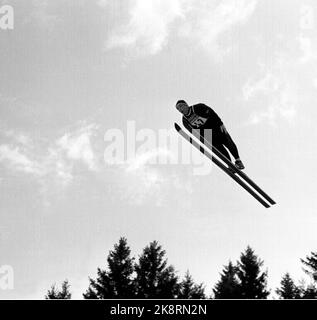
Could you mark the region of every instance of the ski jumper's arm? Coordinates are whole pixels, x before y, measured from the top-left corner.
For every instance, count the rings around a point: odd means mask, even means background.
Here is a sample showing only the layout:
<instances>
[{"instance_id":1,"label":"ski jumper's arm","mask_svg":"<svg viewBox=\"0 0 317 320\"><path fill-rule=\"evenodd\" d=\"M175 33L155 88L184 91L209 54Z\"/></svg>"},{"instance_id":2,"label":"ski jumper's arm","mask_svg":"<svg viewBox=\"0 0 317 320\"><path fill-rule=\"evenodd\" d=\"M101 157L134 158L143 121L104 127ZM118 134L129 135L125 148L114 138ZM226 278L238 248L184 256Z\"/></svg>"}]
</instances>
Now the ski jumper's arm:
<instances>
[{"instance_id":1,"label":"ski jumper's arm","mask_svg":"<svg viewBox=\"0 0 317 320\"><path fill-rule=\"evenodd\" d=\"M220 118L213 109L204 104L200 103L195 105L191 106L192 111L188 117L183 117L183 123L186 128L190 131L192 130L190 129L211 129L219 127L220 127L224 124Z\"/></svg>"},{"instance_id":2,"label":"ski jumper's arm","mask_svg":"<svg viewBox=\"0 0 317 320\"><path fill-rule=\"evenodd\" d=\"M204 104L198 104L193 107L195 111L198 115L207 119L205 126L205 127L209 127L209 126L213 128L222 126L223 124L222 120L214 110L208 106Z\"/></svg>"},{"instance_id":3,"label":"ski jumper's arm","mask_svg":"<svg viewBox=\"0 0 317 320\"><path fill-rule=\"evenodd\" d=\"M188 120L185 116L183 116L182 121L185 128L190 132L192 132L193 128Z\"/></svg>"},{"instance_id":4,"label":"ski jumper's arm","mask_svg":"<svg viewBox=\"0 0 317 320\"><path fill-rule=\"evenodd\" d=\"M215 111L211 108L203 104L199 104L198 106L197 104L196 111L198 108L198 112L199 112L204 116L208 117L208 119L204 127L207 128L220 128L221 132L225 134L226 135L228 135L228 133L221 119Z\"/></svg>"}]
</instances>

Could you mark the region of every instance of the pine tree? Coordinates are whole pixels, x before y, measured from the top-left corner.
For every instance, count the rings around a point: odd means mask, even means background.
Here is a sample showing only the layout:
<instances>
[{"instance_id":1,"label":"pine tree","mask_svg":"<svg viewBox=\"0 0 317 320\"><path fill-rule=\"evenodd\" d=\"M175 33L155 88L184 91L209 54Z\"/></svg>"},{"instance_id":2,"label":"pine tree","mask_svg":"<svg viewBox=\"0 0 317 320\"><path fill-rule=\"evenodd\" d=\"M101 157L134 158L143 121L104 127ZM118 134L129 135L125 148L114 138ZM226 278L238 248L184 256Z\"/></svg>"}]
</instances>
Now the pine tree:
<instances>
[{"instance_id":1,"label":"pine tree","mask_svg":"<svg viewBox=\"0 0 317 320\"><path fill-rule=\"evenodd\" d=\"M205 290L203 286L203 284L198 284L200 285L195 284L189 272L187 270L184 280L180 283L180 287L178 297L180 299L205 299L206 297L204 292Z\"/></svg>"},{"instance_id":2,"label":"pine tree","mask_svg":"<svg viewBox=\"0 0 317 320\"><path fill-rule=\"evenodd\" d=\"M305 273L309 274L313 279L313 280L317 282L317 252L311 252L311 256L306 256L306 261L305 259L301 259L301 261L304 265L305 267L304 269Z\"/></svg>"},{"instance_id":3,"label":"pine tree","mask_svg":"<svg viewBox=\"0 0 317 320\"><path fill-rule=\"evenodd\" d=\"M127 239L123 238L120 238L119 243L114 245L114 250L110 251L107 260L108 266L108 270L102 270L98 267L96 280L90 279L90 284L88 289L83 296L87 299L110 299L114 298L118 299L123 298L134 298L134 290L132 276L134 269L133 267L134 259L129 257L131 252L127 244Z\"/></svg>"},{"instance_id":4,"label":"pine tree","mask_svg":"<svg viewBox=\"0 0 317 320\"><path fill-rule=\"evenodd\" d=\"M177 296L179 289L178 279L172 266L167 266L167 261L165 258L165 252L159 244L155 241L149 244L149 246L145 247L140 257L138 262L135 266L136 275L135 284L138 298L174 298Z\"/></svg>"},{"instance_id":5,"label":"pine tree","mask_svg":"<svg viewBox=\"0 0 317 320\"><path fill-rule=\"evenodd\" d=\"M233 265L231 261L229 261L229 265L225 266L221 274L221 278L216 284L213 290L215 299L236 299L241 298L240 291L240 284L237 275L237 268Z\"/></svg>"},{"instance_id":6,"label":"pine tree","mask_svg":"<svg viewBox=\"0 0 317 320\"><path fill-rule=\"evenodd\" d=\"M87 293L82 294L85 299L108 299L115 298L115 294L113 285L112 284L108 275L108 272L105 270L101 270L99 267L97 270L97 276L96 280L89 278L90 285L86 292Z\"/></svg>"},{"instance_id":7,"label":"pine tree","mask_svg":"<svg viewBox=\"0 0 317 320\"><path fill-rule=\"evenodd\" d=\"M289 273L286 273L283 277L281 281L281 287L276 290L276 293L279 295L280 299L297 299L301 298L301 292L300 288L296 286L293 280L290 276Z\"/></svg>"},{"instance_id":8,"label":"pine tree","mask_svg":"<svg viewBox=\"0 0 317 320\"><path fill-rule=\"evenodd\" d=\"M316 284L311 284L302 290L301 294L301 298L304 299L317 299L317 289L315 285Z\"/></svg>"},{"instance_id":9,"label":"pine tree","mask_svg":"<svg viewBox=\"0 0 317 320\"><path fill-rule=\"evenodd\" d=\"M240 281L240 290L241 298L246 299L266 299L270 292L266 290L267 284L267 272L261 272L261 268L263 265L263 261L258 258L255 254L253 250L248 246L245 252L241 254L240 259L238 263L238 269L237 273Z\"/></svg>"},{"instance_id":10,"label":"pine tree","mask_svg":"<svg viewBox=\"0 0 317 320\"><path fill-rule=\"evenodd\" d=\"M313 283L306 285L306 284L305 280L301 280L300 282L299 280L299 287L298 285L300 299L317 299L317 289L314 283Z\"/></svg>"},{"instance_id":11,"label":"pine tree","mask_svg":"<svg viewBox=\"0 0 317 320\"><path fill-rule=\"evenodd\" d=\"M62 287L61 290L58 289L55 284L52 285L50 290L48 290L47 294L45 297L45 299L71 299L71 294L69 290L70 286L67 279L62 283Z\"/></svg>"}]
</instances>

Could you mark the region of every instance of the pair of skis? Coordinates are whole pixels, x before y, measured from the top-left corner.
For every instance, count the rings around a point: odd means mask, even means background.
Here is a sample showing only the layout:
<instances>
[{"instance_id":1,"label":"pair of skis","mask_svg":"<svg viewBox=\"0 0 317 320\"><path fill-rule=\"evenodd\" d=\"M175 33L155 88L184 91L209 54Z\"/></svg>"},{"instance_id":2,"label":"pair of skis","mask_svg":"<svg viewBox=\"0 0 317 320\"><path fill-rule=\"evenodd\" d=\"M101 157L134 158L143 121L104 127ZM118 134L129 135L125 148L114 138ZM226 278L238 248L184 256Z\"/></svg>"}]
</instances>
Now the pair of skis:
<instances>
[{"instance_id":1,"label":"pair of skis","mask_svg":"<svg viewBox=\"0 0 317 320\"><path fill-rule=\"evenodd\" d=\"M175 128L180 135L184 138L202 153L206 156L221 169L226 173L232 178L243 188L266 208L268 208L272 205L277 203L270 197L258 186L244 173L240 170L228 159L209 142L205 139L199 134L195 134L194 136L190 135L183 130L176 122L175 124ZM198 143L193 137L199 138L202 144ZM209 150L203 147L206 146ZM215 154L218 158L214 157ZM211 149L212 153L209 151ZM221 159L222 161L218 160Z\"/></svg>"}]
</instances>

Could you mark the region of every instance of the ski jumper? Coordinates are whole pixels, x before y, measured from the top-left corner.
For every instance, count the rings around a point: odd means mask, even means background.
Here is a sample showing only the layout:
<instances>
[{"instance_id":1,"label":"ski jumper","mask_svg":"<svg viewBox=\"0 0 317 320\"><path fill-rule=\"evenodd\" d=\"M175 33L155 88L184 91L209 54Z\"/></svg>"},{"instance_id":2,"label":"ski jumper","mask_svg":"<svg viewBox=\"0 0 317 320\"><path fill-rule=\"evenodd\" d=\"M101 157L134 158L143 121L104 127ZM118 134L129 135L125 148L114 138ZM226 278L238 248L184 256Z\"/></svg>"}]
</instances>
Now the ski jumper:
<instances>
[{"instance_id":1,"label":"ski jumper","mask_svg":"<svg viewBox=\"0 0 317 320\"><path fill-rule=\"evenodd\" d=\"M228 132L222 132L220 127L224 124L220 118L213 109L202 103L200 103L190 106L190 110L188 114L183 116L183 124L185 128L191 132L194 130L201 130L201 136L207 140L227 158L231 161L230 156L226 148L228 149L235 159L239 159L239 155L237 147ZM207 128L212 130L212 142L210 139Z\"/></svg>"}]
</instances>

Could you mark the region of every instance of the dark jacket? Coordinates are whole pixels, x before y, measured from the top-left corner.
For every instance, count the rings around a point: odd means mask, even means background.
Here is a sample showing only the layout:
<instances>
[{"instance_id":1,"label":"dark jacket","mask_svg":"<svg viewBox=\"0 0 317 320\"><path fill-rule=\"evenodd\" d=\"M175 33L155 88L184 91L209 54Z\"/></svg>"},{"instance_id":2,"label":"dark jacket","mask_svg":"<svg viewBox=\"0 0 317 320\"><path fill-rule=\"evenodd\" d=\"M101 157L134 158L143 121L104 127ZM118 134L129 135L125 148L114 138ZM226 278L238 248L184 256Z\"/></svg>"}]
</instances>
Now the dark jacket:
<instances>
[{"instance_id":1,"label":"dark jacket","mask_svg":"<svg viewBox=\"0 0 317 320\"><path fill-rule=\"evenodd\" d=\"M191 129L215 129L220 127L223 123L219 116L211 108L206 105L202 103L199 103L194 105L190 107L190 112L188 116L183 116L183 124L187 129L191 131Z\"/></svg>"}]
</instances>

